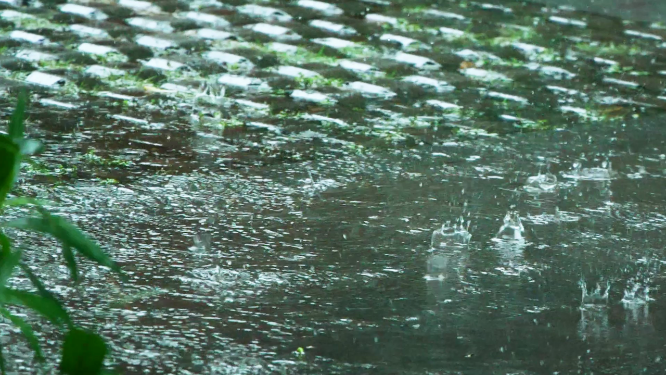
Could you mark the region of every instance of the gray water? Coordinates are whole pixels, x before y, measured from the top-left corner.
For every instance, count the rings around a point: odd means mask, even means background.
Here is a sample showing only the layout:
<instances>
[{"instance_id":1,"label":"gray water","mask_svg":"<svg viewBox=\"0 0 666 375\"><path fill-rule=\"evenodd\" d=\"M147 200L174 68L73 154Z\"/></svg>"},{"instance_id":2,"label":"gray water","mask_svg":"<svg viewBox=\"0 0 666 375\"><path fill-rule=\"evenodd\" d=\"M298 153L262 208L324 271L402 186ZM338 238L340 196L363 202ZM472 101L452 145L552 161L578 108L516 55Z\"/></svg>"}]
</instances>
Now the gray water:
<instances>
[{"instance_id":1,"label":"gray water","mask_svg":"<svg viewBox=\"0 0 666 375\"><path fill-rule=\"evenodd\" d=\"M276 22L303 36L295 41L247 30L265 19L240 12L243 3L159 1L148 3L91 3L107 20L38 2L18 7L0 3L0 105L8 112L17 87L28 86L33 97L27 131L45 143L45 151L22 169L23 177L15 194L49 200L53 211L70 219L101 243L130 276L124 283L105 270L84 263L82 285L72 286L53 241L12 231L35 270L67 304L78 324L101 333L113 348L108 364L130 374L660 374L666 371L663 278L666 178L663 26L520 2L441 2L430 8L419 2L346 1L337 3L343 13L326 15L305 6L276 2L271 5L294 16L293 20ZM17 331L2 323L1 343L14 373L35 372L30 353ZM60 333L30 315L53 362L57 359ZM211 51L237 54L255 66L248 69L205 57ZM322 18L358 31L350 36L313 26L310 21ZM264 80L266 91L230 85L229 75ZM279 67L298 67L321 75L311 80L283 74ZM195 34L210 27L231 37L204 41ZM322 37L357 43L354 48L322 47ZM188 10L216 16L218 24L185 18ZM371 66L370 75L337 64L344 59ZM439 63L420 68L418 57L401 55L403 50ZM173 71L159 58L189 65ZM100 46L114 46L118 50L99 56Z\"/></svg>"},{"instance_id":2,"label":"gray water","mask_svg":"<svg viewBox=\"0 0 666 375\"><path fill-rule=\"evenodd\" d=\"M258 374L274 372L320 374L487 374L660 373L664 366L664 298L661 291L664 241L666 160L663 153L666 136L660 117L642 121L586 126L500 138L457 137L431 147L285 165L252 168L242 171L211 170L210 161L203 157L189 174L142 177L127 185L102 187L85 182L46 189L26 188L63 205L65 213L103 242L132 278L121 287L109 282L114 277L96 268L86 268L85 288L62 287L57 291L77 304L76 318L100 331L114 344L114 361L129 373L169 373ZM461 216L471 222L469 247L430 249L432 231ZM522 241L494 240L509 209L517 211L525 229ZM562 177L581 159L584 169L610 162L609 181ZM608 301L584 307L579 283L611 285ZM647 304L622 304L623 292L634 279L653 290ZM548 172L557 176L557 186L549 192L525 191L527 178ZM44 260L41 272L66 275L64 268ZM428 263L439 264L439 276L426 279ZM301 346L304 356L293 354Z\"/></svg>"}]
</instances>

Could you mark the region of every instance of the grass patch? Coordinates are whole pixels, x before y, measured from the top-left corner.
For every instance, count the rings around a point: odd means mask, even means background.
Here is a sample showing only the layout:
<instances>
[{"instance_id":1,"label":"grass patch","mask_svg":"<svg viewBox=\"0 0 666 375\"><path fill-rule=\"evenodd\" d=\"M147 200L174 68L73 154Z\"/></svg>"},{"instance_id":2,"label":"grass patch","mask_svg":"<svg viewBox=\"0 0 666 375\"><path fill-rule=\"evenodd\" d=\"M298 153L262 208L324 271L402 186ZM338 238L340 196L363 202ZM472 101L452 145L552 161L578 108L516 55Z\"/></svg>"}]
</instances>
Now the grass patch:
<instances>
[{"instance_id":1,"label":"grass patch","mask_svg":"<svg viewBox=\"0 0 666 375\"><path fill-rule=\"evenodd\" d=\"M630 45L623 44L607 43L592 42L590 43L578 43L574 46L576 50L596 55L597 56L611 56L616 55L633 56L638 55L643 53L643 50L638 46L634 44Z\"/></svg>"}]
</instances>

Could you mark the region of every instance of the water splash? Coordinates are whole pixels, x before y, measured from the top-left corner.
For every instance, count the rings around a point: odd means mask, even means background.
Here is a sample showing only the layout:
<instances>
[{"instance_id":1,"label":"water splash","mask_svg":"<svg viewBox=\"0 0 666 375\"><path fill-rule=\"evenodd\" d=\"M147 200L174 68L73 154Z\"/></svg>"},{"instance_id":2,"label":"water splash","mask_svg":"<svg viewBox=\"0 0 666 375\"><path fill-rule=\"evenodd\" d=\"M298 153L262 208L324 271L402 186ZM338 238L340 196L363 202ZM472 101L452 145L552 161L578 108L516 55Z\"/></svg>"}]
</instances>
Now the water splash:
<instances>
[{"instance_id":1,"label":"water splash","mask_svg":"<svg viewBox=\"0 0 666 375\"><path fill-rule=\"evenodd\" d=\"M571 170L567 172L562 172L563 177L579 180L602 181L607 181L612 179L613 174L610 161L605 160L601 163L601 167L582 168L582 162L578 161L574 162Z\"/></svg>"},{"instance_id":2,"label":"water splash","mask_svg":"<svg viewBox=\"0 0 666 375\"><path fill-rule=\"evenodd\" d=\"M557 177L551 173L547 173L543 174L540 173L536 176L532 176L528 177L527 182L524 188L526 191L535 193L544 192L550 192L556 189L558 185Z\"/></svg>"},{"instance_id":3,"label":"water splash","mask_svg":"<svg viewBox=\"0 0 666 375\"><path fill-rule=\"evenodd\" d=\"M518 211L508 211L504 218L503 224L499 230L496 236L497 239L512 240L523 240L524 238L523 234L524 230Z\"/></svg>"},{"instance_id":4,"label":"water splash","mask_svg":"<svg viewBox=\"0 0 666 375\"><path fill-rule=\"evenodd\" d=\"M453 223L449 221L443 224L441 228L434 231L431 240L431 247L434 249L442 249L452 247L460 247L468 245L472 237L468 230L469 229L470 221L465 222L463 217L461 217Z\"/></svg>"},{"instance_id":5,"label":"water splash","mask_svg":"<svg viewBox=\"0 0 666 375\"><path fill-rule=\"evenodd\" d=\"M212 238L210 233L206 233L200 232L202 233L196 233L193 237L193 241L194 245L189 247L189 250L196 253L209 253L211 250Z\"/></svg>"},{"instance_id":6,"label":"water splash","mask_svg":"<svg viewBox=\"0 0 666 375\"><path fill-rule=\"evenodd\" d=\"M606 306L608 302L608 298L610 289L610 282L607 282L605 290L602 290L602 287L600 283L596 283L596 287L593 291L588 290L586 282L580 279L579 284L582 293L581 300L581 308L587 307L602 306Z\"/></svg>"},{"instance_id":7,"label":"water splash","mask_svg":"<svg viewBox=\"0 0 666 375\"><path fill-rule=\"evenodd\" d=\"M625 306L644 305L653 300L649 295L650 288L647 284L635 279L630 279L624 292L624 296L621 301Z\"/></svg>"}]
</instances>

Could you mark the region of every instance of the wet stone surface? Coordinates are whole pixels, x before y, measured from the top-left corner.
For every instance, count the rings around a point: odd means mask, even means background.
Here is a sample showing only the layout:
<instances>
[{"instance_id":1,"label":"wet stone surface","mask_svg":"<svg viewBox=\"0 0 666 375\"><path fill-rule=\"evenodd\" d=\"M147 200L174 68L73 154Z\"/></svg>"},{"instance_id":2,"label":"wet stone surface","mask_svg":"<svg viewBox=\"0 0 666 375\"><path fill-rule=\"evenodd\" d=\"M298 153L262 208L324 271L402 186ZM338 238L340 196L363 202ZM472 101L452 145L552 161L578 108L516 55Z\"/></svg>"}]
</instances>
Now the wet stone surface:
<instances>
[{"instance_id":1,"label":"wet stone surface","mask_svg":"<svg viewBox=\"0 0 666 375\"><path fill-rule=\"evenodd\" d=\"M7 115L21 86L31 89L29 135L45 142L45 152L23 166L24 178L15 193L55 202L53 209L74 221L103 244L131 277L122 285L104 270L86 265L83 287L68 284L66 267L47 252L34 252L34 270L57 281L50 287L68 301L77 322L102 333L112 343L112 363L128 374L352 374L485 374L664 373L665 336L663 285L665 141L666 26L520 2L441 2L434 8L415 1L257 2L100 0L94 1L0 3L0 104ZM15 374L32 367L29 352L5 322L2 344L11 344ZM21 243L56 250L55 243L12 232ZM46 325L41 333L47 340L60 336ZM57 357L55 341L49 341L51 357Z\"/></svg>"}]
</instances>

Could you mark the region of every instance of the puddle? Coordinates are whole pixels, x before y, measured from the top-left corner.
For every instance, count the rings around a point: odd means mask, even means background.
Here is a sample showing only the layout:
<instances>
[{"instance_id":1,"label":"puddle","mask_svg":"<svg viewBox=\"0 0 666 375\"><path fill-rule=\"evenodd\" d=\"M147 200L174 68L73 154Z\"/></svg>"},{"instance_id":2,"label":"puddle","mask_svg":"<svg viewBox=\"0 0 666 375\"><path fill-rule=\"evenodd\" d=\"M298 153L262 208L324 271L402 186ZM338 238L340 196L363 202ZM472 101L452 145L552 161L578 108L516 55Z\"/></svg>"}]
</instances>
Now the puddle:
<instances>
[{"instance_id":1,"label":"puddle","mask_svg":"<svg viewBox=\"0 0 666 375\"><path fill-rule=\"evenodd\" d=\"M290 4L199 1L186 4L125 0L115 4L90 3L0 10L6 41L0 50L5 110L10 107L16 86L29 86L34 94L27 130L45 143L45 152L21 168L25 176L16 193L54 202L56 209L104 244L131 278L122 286L101 268L82 267L85 289L65 283L66 267L53 263L47 251L35 254L31 267L55 280L49 287L70 300L76 322L101 332L112 345L112 362L126 373L193 374L370 374L501 373L616 373L639 367L645 373L663 372L663 260L666 191L663 187L666 169L662 64L659 49L666 32L656 25L602 18L587 13L512 2L501 5L471 2L426 6L421 2L346 1L333 3L303 0ZM25 372L29 357L14 331L9 333L5 345L12 371ZM19 242L51 248L55 244L15 233ZM46 353L57 357L51 343Z\"/></svg>"}]
</instances>

